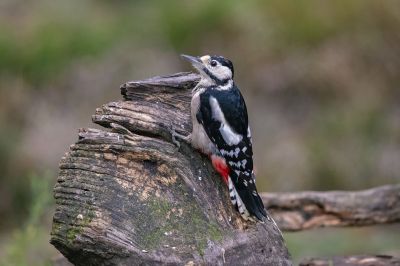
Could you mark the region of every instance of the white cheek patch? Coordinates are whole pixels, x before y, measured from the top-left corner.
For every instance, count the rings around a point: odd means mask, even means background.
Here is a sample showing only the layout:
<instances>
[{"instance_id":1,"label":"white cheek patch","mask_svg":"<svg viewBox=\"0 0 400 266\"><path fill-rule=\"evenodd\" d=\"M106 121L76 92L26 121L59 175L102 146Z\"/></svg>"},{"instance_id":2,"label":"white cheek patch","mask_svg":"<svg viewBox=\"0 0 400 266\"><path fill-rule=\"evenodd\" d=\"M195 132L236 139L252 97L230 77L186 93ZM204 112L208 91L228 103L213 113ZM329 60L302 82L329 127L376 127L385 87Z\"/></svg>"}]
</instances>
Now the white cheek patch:
<instances>
[{"instance_id":1,"label":"white cheek patch","mask_svg":"<svg viewBox=\"0 0 400 266\"><path fill-rule=\"evenodd\" d=\"M219 130L225 142L229 145L237 145L241 140L242 142L242 137L241 135L236 133L227 122L218 102L215 98L216 97L210 97L210 104L212 112L212 116L215 120L220 122L221 124Z\"/></svg>"},{"instance_id":2,"label":"white cheek patch","mask_svg":"<svg viewBox=\"0 0 400 266\"><path fill-rule=\"evenodd\" d=\"M230 69L228 67L219 65L220 66L218 66L214 68L210 69L210 72L214 74L217 78L221 80L230 79L232 78L232 73Z\"/></svg>"}]
</instances>

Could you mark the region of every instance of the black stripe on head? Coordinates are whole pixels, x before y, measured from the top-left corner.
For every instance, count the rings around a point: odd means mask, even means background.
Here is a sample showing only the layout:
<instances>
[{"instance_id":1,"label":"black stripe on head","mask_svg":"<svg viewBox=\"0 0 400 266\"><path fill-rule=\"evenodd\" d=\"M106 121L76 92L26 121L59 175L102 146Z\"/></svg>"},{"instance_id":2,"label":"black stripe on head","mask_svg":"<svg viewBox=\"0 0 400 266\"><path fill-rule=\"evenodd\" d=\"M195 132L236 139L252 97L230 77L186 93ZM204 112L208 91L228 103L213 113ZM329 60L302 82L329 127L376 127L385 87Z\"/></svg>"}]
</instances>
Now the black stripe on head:
<instances>
[{"instance_id":1,"label":"black stripe on head","mask_svg":"<svg viewBox=\"0 0 400 266\"><path fill-rule=\"evenodd\" d=\"M230 80L232 79L229 78L221 80L219 79L206 68L204 66L203 71L218 85L224 85Z\"/></svg>"},{"instance_id":2,"label":"black stripe on head","mask_svg":"<svg viewBox=\"0 0 400 266\"><path fill-rule=\"evenodd\" d=\"M219 62L222 65L227 67L231 70L232 74L232 79L234 76L234 71L233 64L230 60L225 58L221 56L219 56L213 55L215 56L211 56L211 60L215 60Z\"/></svg>"}]
</instances>

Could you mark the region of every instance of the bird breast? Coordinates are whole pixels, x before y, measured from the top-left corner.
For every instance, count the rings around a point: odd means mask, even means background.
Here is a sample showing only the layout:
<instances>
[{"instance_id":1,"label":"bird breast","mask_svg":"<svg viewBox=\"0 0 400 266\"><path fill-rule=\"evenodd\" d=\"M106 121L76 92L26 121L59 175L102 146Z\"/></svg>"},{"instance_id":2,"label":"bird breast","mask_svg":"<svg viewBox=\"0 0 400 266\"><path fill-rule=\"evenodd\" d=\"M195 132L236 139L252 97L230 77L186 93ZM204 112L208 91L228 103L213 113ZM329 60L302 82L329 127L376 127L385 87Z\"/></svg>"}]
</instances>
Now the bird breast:
<instances>
[{"instance_id":1,"label":"bird breast","mask_svg":"<svg viewBox=\"0 0 400 266\"><path fill-rule=\"evenodd\" d=\"M197 120L196 115L199 109L200 105L200 95L204 90L200 89L200 90L195 91L192 97L191 106L191 114L192 126L191 143L193 147L201 150L204 154L209 154L207 155L213 154L217 151L215 146L209 138L205 131L203 127Z\"/></svg>"}]
</instances>

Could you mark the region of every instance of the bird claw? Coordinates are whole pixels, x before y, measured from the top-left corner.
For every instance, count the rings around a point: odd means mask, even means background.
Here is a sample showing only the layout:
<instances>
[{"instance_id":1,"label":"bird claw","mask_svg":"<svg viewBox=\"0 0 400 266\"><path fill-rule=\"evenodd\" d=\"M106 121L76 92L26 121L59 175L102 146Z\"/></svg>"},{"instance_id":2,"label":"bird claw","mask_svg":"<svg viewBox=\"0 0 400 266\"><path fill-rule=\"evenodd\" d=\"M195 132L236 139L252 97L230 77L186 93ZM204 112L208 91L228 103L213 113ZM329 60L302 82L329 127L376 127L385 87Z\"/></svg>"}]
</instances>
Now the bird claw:
<instances>
[{"instance_id":1,"label":"bird claw","mask_svg":"<svg viewBox=\"0 0 400 266\"><path fill-rule=\"evenodd\" d=\"M176 131L172 124L171 123L169 130L170 134L171 132L172 141L178 148L178 150L181 146L181 143L177 140L180 139L188 143L190 143L190 135L186 136L183 135L176 132Z\"/></svg>"},{"instance_id":2,"label":"bird claw","mask_svg":"<svg viewBox=\"0 0 400 266\"><path fill-rule=\"evenodd\" d=\"M178 148L179 149L181 145L180 146L180 142L177 140L177 136L178 136L175 130L173 128L171 131L172 141Z\"/></svg>"}]
</instances>

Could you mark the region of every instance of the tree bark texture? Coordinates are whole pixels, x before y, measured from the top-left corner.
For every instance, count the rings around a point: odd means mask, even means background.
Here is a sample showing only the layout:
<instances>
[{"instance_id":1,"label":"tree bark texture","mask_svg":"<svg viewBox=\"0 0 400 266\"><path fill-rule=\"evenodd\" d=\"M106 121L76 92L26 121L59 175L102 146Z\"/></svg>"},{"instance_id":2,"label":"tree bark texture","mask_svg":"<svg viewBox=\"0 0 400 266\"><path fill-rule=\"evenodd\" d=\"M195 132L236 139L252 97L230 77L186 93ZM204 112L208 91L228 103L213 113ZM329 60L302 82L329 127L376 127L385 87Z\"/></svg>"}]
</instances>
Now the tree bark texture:
<instances>
[{"instance_id":1,"label":"tree bark texture","mask_svg":"<svg viewBox=\"0 0 400 266\"><path fill-rule=\"evenodd\" d=\"M336 226L359 226L400 222L400 185L388 185L361 191L340 191L314 192L310 191L289 193L262 193L261 196L266 207L277 223L280 229L284 231L296 231L309 229L317 227Z\"/></svg>"},{"instance_id":2,"label":"tree bark texture","mask_svg":"<svg viewBox=\"0 0 400 266\"><path fill-rule=\"evenodd\" d=\"M172 143L170 129L174 128L177 132L186 135L191 131L190 108L191 90L199 80L196 74L181 73L166 77L157 77L142 81L128 82L120 87L125 101L110 102L97 109L92 122L109 129L80 129L78 141L70 147L70 151L61 159L59 175L54 191L56 205L50 242L70 261L76 265L155 265L159 264L182 265L196 265L200 264L215 265L291 265L289 255L279 230L273 222L255 223L243 221L230 203L227 187L213 169L208 159L183 142L179 149Z\"/></svg>"}]
</instances>

